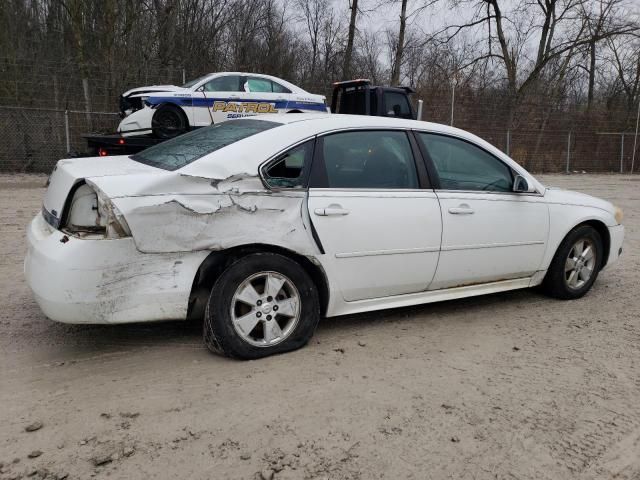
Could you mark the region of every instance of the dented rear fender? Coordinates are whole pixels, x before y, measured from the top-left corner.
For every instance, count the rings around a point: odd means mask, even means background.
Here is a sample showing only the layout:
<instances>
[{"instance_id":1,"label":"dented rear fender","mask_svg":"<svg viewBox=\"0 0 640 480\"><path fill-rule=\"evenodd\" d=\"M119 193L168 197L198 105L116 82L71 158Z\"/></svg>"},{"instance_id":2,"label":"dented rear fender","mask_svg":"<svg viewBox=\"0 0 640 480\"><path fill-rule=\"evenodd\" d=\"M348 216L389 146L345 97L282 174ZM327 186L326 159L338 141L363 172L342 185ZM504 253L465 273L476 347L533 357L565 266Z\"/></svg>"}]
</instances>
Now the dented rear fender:
<instances>
[{"instance_id":1,"label":"dented rear fender","mask_svg":"<svg viewBox=\"0 0 640 480\"><path fill-rule=\"evenodd\" d=\"M306 198L305 194L281 196L263 193L236 194L232 193L218 193L207 195L170 195L120 198L113 200L118 209L122 212L130 228L137 247L143 253L182 252L204 250L222 250L238 246L258 243L278 246L306 255L318 253L310 231L306 224L302 213L306 208Z\"/></svg>"}]
</instances>

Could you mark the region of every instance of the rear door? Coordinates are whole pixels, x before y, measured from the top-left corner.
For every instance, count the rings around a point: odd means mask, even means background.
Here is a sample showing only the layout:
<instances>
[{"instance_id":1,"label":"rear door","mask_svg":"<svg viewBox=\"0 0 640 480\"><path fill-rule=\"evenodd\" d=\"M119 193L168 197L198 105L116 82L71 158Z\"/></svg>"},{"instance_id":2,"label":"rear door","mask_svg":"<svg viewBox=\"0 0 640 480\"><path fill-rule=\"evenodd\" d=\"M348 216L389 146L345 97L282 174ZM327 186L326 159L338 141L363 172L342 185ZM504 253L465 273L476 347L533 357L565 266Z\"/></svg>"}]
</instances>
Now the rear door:
<instances>
[{"instance_id":1,"label":"rear door","mask_svg":"<svg viewBox=\"0 0 640 480\"><path fill-rule=\"evenodd\" d=\"M419 155L414 139L408 131L398 130L353 130L334 133L318 138L309 185L309 214L325 252L327 267L339 284L344 300L353 301L419 292L428 289L437 267L442 227L438 199L429 185L424 163L415 159Z\"/></svg>"},{"instance_id":2,"label":"rear door","mask_svg":"<svg viewBox=\"0 0 640 480\"><path fill-rule=\"evenodd\" d=\"M257 113L284 113L287 105L288 99L291 95L285 87L270 80L270 79L250 75L245 78L244 88L246 92L244 96L247 101L257 104Z\"/></svg>"}]
</instances>

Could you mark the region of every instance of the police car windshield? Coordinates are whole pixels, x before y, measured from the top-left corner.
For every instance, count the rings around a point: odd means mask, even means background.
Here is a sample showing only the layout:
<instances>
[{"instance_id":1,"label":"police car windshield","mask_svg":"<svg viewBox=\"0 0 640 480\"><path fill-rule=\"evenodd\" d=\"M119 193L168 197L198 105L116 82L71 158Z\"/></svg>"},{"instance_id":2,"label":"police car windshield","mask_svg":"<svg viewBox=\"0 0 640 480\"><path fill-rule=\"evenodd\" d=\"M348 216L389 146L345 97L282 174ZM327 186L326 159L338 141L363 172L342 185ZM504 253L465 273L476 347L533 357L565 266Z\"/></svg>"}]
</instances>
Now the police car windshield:
<instances>
[{"instance_id":1,"label":"police car windshield","mask_svg":"<svg viewBox=\"0 0 640 480\"><path fill-rule=\"evenodd\" d=\"M211 75L204 75L188 82L183 85L182 84L182 88L188 88L192 87L201 81L210 76Z\"/></svg>"},{"instance_id":2,"label":"police car windshield","mask_svg":"<svg viewBox=\"0 0 640 480\"><path fill-rule=\"evenodd\" d=\"M207 127L200 128L192 132L181 135L175 138L158 144L129 157L135 161L155 167L171 171L176 170L206 155L243 139L283 124L277 122L258 120L242 119L222 123Z\"/></svg>"}]
</instances>

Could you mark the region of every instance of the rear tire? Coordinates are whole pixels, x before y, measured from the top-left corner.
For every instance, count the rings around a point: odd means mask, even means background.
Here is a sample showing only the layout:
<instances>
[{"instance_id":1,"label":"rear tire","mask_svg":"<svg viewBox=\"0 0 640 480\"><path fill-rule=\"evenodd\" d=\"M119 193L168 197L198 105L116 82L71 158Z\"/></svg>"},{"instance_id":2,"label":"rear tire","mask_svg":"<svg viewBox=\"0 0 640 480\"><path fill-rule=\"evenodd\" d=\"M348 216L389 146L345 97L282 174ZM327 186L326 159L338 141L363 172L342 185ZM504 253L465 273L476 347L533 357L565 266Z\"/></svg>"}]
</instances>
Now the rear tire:
<instances>
[{"instance_id":1,"label":"rear tire","mask_svg":"<svg viewBox=\"0 0 640 480\"><path fill-rule=\"evenodd\" d=\"M152 118L152 127L153 133L157 138L164 139L168 139L173 138L186 132L188 128L188 122L182 110L178 107L171 105L163 105L154 114Z\"/></svg>"},{"instance_id":2,"label":"rear tire","mask_svg":"<svg viewBox=\"0 0 640 480\"><path fill-rule=\"evenodd\" d=\"M602 264L604 248L600 234L592 227L588 225L583 225L577 227L566 236L556 252L543 282L543 289L548 295L560 299L576 299L582 297L589 291L596 279Z\"/></svg>"},{"instance_id":3,"label":"rear tire","mask_svg":"<svg viewBox=\"0 0 640 480\"><path fill-rule=\"evenodd\" d=\"M303 347L313 335L320 317L319 297L315 285L305 270L296 262L282 255L271 253L255 253L242 258L231 264L214 283L206 308L204 318L204 342L210 351L237 359L255 359L290 351Z\"/></svg>"}]
</instances>

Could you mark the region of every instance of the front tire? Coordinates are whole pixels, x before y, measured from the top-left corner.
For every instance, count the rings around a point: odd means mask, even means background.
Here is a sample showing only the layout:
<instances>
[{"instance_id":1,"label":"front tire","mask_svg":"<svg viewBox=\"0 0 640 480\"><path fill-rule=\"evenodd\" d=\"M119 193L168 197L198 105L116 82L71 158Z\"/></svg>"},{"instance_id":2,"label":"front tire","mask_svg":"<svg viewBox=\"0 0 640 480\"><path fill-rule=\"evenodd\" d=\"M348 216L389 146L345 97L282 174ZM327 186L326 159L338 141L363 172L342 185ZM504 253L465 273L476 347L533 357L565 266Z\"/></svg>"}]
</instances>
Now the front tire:
<instances>
[{"instance_id":1,"label":"front tire","mask_svg":"<svg viewBox=\"0 0 640 480\"><path fill-rule=\"evenodd\" d=\"M305 270L296 262L282 255L270 253L256 253L244 257L231 264L214 283L205 311L204 326L204 342L212 352L240 359L255 359L290 351L303 347L312 336L320 318L319 298L315 285Z\"/></svg>"},{"instance_id":2,"label":"front tire","mask_svg":"<svg viewBox=\"0 0 640 480\"><path fill-rule=\"evenodd\" d=\"M152 118L152 129L153 133L157 138L164 139L168 139L173 138L186 132L188 128L188 122L184 114L180 108L172 105L163 105L154 114Z\"/></svg>"},{"instance_id":3,"label":"front tire","mask_svg":"<svg viewBox=\"0 0 640 480\"><path fill-rule=\"evenodd\" d=\"M560 299L576 299L582 297L589 291L596 279L602 264L604 248L600 234L592 227L588 225L583 225L577 227L567 235L556 252L543 283L543 288L550 296Z\"/></svg>"}]
</instances>

